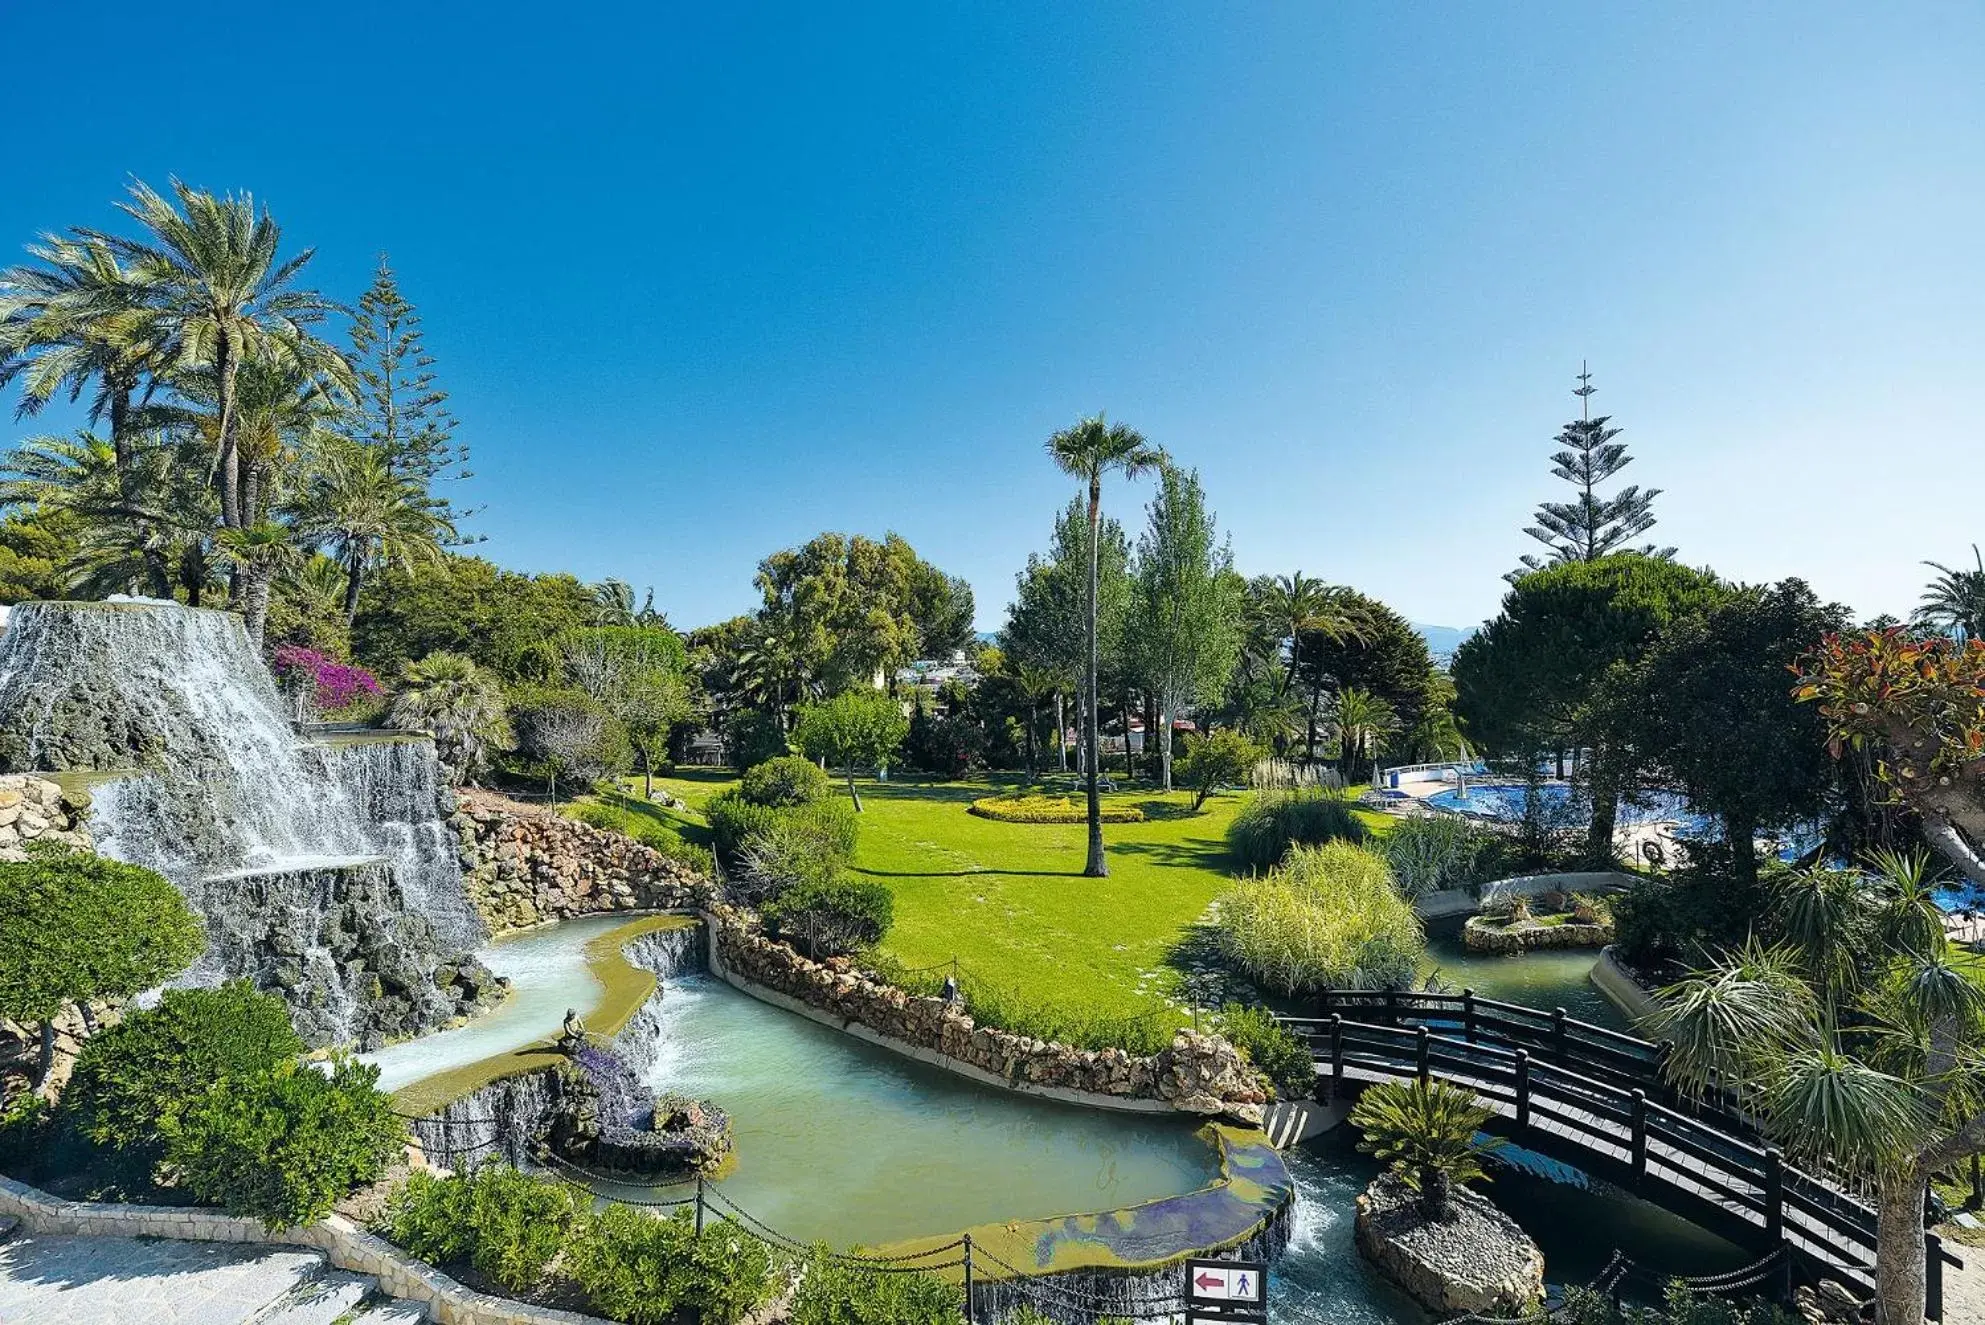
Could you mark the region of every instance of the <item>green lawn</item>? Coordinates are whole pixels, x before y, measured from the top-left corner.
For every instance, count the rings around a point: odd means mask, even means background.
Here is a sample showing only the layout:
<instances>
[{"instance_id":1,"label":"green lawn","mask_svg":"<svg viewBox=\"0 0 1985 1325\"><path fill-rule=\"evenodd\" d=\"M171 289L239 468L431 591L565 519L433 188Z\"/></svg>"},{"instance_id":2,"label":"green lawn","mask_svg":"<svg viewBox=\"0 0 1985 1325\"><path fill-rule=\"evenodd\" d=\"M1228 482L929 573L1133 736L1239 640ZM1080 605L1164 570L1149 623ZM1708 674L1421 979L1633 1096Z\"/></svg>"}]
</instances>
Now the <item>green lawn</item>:
<instances>
[{"instance_id":1,"label":"green lawn","mask_svg":"<svg viewBox=\"0 0 1985 1325\"><path fill-rule=\"evenodd\" d=\"M1177 977L1166 961L1229 882L1224 830L1244 799L1238 792L1216 795L1194 816L1189 793L1116 792L1105 799L1144 809L1146 823L1105 825L1110 877L1082 878L1086 829L1083 825L1024 825L990 821L966 813L970 802L1012 782L975 779L957 783L859 781L864 808L855 868L887 884L895 892L895 922L882 948L910 968L936 966L956 959L967 971L1033 1002L1089 1013L1132 1012L1174 989ZM686 776L656 780L695 808L732 781L730 776L685 769Z\"/></svg>"}]
</instances>

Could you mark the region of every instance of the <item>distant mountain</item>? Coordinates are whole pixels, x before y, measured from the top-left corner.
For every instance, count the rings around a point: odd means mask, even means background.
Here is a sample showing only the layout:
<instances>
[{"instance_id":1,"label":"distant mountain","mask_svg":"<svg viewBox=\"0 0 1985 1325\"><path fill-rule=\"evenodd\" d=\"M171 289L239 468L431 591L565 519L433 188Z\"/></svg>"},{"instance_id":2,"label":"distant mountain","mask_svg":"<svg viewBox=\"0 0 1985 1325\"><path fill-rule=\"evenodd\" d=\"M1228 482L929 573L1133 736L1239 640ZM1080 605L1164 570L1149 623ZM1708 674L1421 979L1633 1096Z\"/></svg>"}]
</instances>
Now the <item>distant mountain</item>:
<instances>
[{"instance_id":1,"label":"distant mountain","mask_svg":"<svg viewBox=\"0 0 1985 1325\"><path fill-rule=\"evenodd\" d=\"M1447 661L1463 642L1474 635L1478 628L1474 627L1464 628L1413 623L1414 629L1418 631L1427 642L1430 652L1438 663Z\"/></svg>"}]
</instances>

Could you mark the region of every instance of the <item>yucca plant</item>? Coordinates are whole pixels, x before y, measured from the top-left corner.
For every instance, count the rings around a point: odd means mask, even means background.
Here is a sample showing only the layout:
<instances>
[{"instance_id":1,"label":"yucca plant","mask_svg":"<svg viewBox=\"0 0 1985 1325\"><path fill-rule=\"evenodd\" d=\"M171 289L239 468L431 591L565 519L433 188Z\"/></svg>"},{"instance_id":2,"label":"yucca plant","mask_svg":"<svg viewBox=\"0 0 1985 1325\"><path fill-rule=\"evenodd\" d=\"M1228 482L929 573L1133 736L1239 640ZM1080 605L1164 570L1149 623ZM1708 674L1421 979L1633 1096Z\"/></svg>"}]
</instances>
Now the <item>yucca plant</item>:
<instances>
[{"instance_id":1,"label":"yucca plant","mask_svg":"<svg viewBox=\"0 0 1985 1325\"><path fill-rule=\"evenodd\" d=\"M1492 1115L1467 1091L1440 1081L1418 1079L1408 1082L1388 1082L1369 1087L1349 1115L1349 1121L1365 1134L1359 1148L1387 1163L1391 1172L1418 1195L1419 1212L1428 1221L1445 1222L1453 1216L1453 1188L1474 1181L1488 1181L1484 1158L1505 1143L1480 1131Z\"/></svg>"}]
</instances>

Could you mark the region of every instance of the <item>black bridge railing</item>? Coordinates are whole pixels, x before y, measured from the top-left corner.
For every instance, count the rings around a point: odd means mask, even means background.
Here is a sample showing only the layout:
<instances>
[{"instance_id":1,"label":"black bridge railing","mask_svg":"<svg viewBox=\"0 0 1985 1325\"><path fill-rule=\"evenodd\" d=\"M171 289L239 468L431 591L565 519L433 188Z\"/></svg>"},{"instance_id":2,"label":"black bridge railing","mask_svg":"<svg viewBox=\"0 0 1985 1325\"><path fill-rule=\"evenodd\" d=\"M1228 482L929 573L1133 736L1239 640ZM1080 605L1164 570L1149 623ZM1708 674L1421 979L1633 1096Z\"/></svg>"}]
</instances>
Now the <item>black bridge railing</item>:
<instances>
[{"instance_id":1,"label":"black bridge railing","mask_svg":"<svg viewBox=\"0 0 1985 1325\"><path fill-rule=\"evenodd\" d=\"M1810 1275L1837 1278L1863 1294L1873 1292L1877 1215L1872 1207L1788 1163L1723 1102L1680 1099L1660 1078L1665 1047L1566 1016L1463 994L1331 990L1319 997L1327 1016L1279 1018L1309 1044L1320 1080L1336 1096L1373 1081L1436 1077L1470 1090L1495 1114L1495 1128L1522 1145L1576 1164L1756 1250L1784 1247ZM1927 1234L1929 1317L1940 1321L1944 1262L1960 1265L1935 1234Z\"/></svg>"}]
</instances>

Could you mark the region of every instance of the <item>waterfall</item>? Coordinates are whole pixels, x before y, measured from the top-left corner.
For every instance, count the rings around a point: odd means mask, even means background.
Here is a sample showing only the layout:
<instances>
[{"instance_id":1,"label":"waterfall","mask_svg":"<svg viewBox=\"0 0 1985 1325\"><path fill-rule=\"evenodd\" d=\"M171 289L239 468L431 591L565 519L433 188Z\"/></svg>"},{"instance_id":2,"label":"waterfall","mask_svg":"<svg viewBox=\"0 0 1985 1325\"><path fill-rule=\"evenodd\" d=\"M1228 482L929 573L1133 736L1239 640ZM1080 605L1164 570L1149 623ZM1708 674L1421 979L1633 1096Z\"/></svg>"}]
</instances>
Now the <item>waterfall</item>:
<instances>
[{"instance_id":1,"label":"waterfall","mask_svg":"<svg viewBox=\"0 0 1985 1325\"><path fill-rule=\"evenodd\" d=\"M20 604L0 637L0 771L99 771L89 822L102 854L154 868L175 882L206 918L211 944L187 981L245 977L287 999L300 1034L314 1046L350 1042L366 1047L437 1026L494 998L501 986L467 953L487 937L462 884L450 795L440 781L431 740L410 734L301 738L237 615L149 601Z\"/></svg>"}]
</instances>

